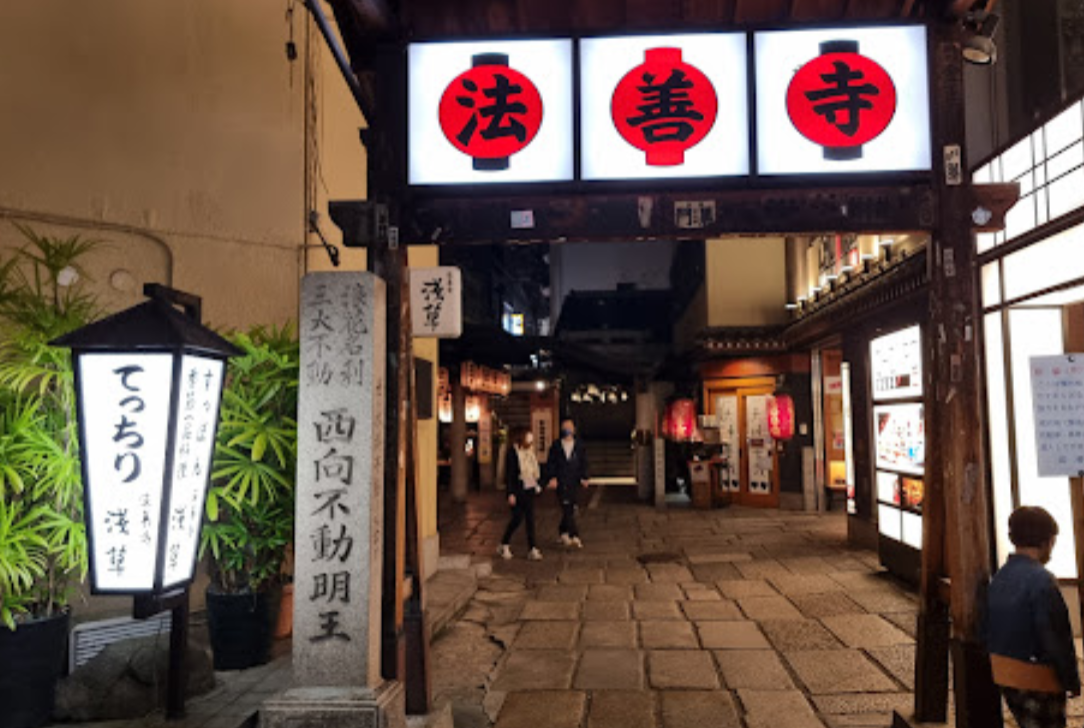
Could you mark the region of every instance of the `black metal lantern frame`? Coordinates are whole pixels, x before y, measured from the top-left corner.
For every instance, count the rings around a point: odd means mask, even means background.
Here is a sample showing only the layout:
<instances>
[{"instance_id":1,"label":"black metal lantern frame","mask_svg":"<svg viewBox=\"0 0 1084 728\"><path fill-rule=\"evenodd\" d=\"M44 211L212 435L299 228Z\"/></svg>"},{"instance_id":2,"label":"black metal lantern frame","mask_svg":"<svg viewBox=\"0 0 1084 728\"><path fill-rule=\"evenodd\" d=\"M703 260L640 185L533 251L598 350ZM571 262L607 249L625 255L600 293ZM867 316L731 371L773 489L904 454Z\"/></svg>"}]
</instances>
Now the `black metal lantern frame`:
<instances>
[{"instance_id":1,"label":"black metal lantern frame","mask_svg":"<svg viewBox=\"0 0 1084 728\"><path fill-rule=\"evenodd\" d=\"M144 288L150 300L64 336L51 343L72 349L92 591L96 594L151 596L184 591L194 578L202 518L213 456L228 358L243 352L200 323L200 299L156 284Z\"/></svg>"}]
</instances>

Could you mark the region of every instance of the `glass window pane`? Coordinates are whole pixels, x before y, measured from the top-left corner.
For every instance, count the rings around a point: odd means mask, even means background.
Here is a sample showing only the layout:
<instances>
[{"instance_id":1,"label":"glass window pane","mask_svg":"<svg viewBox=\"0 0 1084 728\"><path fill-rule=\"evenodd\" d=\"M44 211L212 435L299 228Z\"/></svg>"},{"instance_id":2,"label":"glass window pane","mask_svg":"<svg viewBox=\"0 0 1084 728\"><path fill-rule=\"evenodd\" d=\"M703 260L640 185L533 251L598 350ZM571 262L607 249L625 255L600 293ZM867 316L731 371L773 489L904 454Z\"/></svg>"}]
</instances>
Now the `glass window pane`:
<instances>
[{"instance_id":1,"label":"glass window pane","mask_svg":"<svg viewBox=\"0 0 1084 728\"><path fill-rule=\"evenodd\" d=\"M1003 563L1013 548L1008 536L1008 518L1013 510L1011 456L1009 441L1009 421L1004 359L1004 339L1002 329L1002 312L987 314L984 319L985 358L986 362L988 424L989 432L993 503L998 564Z\"/></svg>"},{"instance_id":2,"label":"glass window pane","mask_svg":"<svg viewBox=\"0 0 1084 728\"><path fill-rule=\"evenodd\" d=\"M1045 187L1037 189L1035 195L1036 217L1036 221L1038 225L1044 224L1050 220L1047 191Z\"/></svg>"},{"instance_id":3,"label":"glass window pane","mask_svg":"<svg viewBox=\"0 0 1084 728\"><path fill-rule=\"evenodd\" d=\"M904 543L916 549L922 549L922 516L909 512L902 512L902 539Z\"/></svg>"},{"instance_id":4,"label":"glass window pane","mask_svg":"<svg viewBox=\"0 0 1084 728\"><path fill-rule=\"evenodd\" d=\"M996 305L1001 302L1000 289L1000 262L994 261L983 266L981 274L982 276L982 299L984 308Z\"/></svg>"},{"instance_id":5,"label":"glass window pane","mask_svg":"<svg viewBox=\"0 0 1084 728\"><path fill-rule=\"evenodd\" d=\"M1052 155L1065 148L1074 142L1080 140L1084 134L1084 120L1081 103L1076 103L1046 124L1044 129L1046 140L1047 154Z\"/></svg>"},{"instance_id":6,"label":"glass window pane","mask_svg":"<svg viewBox=\"0 0 1084 728\"><path fill-rule=\"evenodd\" d=\"M1009 210L1005 219L1005 232L1007 239L1012 239L1035 228L1036 224L1036 213L1033 197L1022 197L1018 203Z\"/></svg>"},{"instance_id":7,"label":"glass window pane","mask_svg":"<svg viewBox=\"0 0 1084 728\"><path fill-rule=\"evenodd\" d=\"M1032 173L1030 170L1016 180L1020 185L1020 193L1021 197L1031 194L1034 188L1034 178Z\"/></svg>"},{"instance_id":8,"label":"glass window pane","mask_svg":"<svg viewBox=\"0 0 1084 728\"><path fill-rule=\"evenodd\" d=\"M1033 151L1033 159L1036 166L1038 166L1047 157L1044 150L1043 131L1041 128L1034 132L1031 136Z\"/></svg>"},{"instance_id":9,"label":"glass window pane","mask_svg":"<svg viewBox=\"0 0 1084 728\"><path fill-rule=\"evenodd\" d=\"M891 506L883 505L878 505L878 517L880 533L895 540L901 540L902 536L901 512L897 509Z\"/></svg>"},{"instance_id":10,"label":"glass window pane","mask_svg":"<svg viewBox=\"0 0 1084 728\"><path fill-rule=\"evenodd\" d=\"M1047 189L1050 219L1054 219L1084 206L1084 166L1068 174L1057 181L1050 184ZM1077 251L1077 257L1084 257Z\"/></svg>"},{"instance_id":11,"label":"glass window pane","mask_svg":"<svg viewBox=\"0 0 1084 728\"><path fill-rule=\"evenodd\" d=\"M977 184L986 184L992 182L991 169L991 164L987 164L974 172L973 177L973 182Z\"/></svg>"},{"instance_id":12,"label":"glass window pane","mask_svg":"<svg viewBox=\"0 0 1084 728\"><path fill-rule=\"evenodd\" d=\"M1032 158L1030 138L1025 138L1002 154L1002 179L1014 180L1034 166Z\"/></svg>"},{"instance_id":13,"label":"glass window pane","mask_svg":"<svg viewBox=\"0 0 1084 728\"><path fill-rule=\"evenodd\" d=\"M1084 276L1084 255L1080 254L1084 246L1084 226L1076 226L1005 257L1003 273L1006 300L1012 300L1036 291L1076 279Z\"/></svg>"},{"instance_id":14,"label":"glass window pane","mask_svg":"<svg viewBox=\"0 0 1084 728\"><path fill-rule=\"evenodd\" d=\"M1078 142L1065 150L1050 158L1046 165L1046 172L1048 179L1054 180L1071 170L1084 165L1084 143Z\"/></svg>"},{"instance_id":15,"label":"glass window pane","mask_svg":"<svg viewBox=\"0 0 1084 728\"><path fill-rule=\"evenodd\" d=\"M1053 556L1048 568L1059 578L1075 578L1076 572L1071 504L1069 499L1068 478L1039 478L1034 429L1034 417L1029 365L1031 357L1063 353L1062 312L1061 307L1041 309L1012 309L1009 314L1015 426L1019 487L1021 505L1037 505L1048 509L1058 522L1060 533Z\"/></svg>"},{"instance_id":16,"label":"glass window pane","mask_svg":"<svg viewBox=\"0 0 1084 728\"><path fill-rule=\"evenodd\" d=\"M996 235L993 233L978 233L976 236L976 249L979 254L992 250L996 245Z\"/></svg>"}]
</instances>

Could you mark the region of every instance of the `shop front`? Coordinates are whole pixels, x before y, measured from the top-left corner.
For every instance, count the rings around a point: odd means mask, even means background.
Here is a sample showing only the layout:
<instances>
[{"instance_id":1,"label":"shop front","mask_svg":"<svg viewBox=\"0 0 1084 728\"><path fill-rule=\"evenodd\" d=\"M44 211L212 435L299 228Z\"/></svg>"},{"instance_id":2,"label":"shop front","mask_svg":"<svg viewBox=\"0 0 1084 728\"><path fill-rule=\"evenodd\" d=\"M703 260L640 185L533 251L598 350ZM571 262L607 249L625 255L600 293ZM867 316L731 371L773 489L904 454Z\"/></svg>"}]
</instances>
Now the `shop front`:
<instances>
[{"instance_id":1,"label":"shop front","mask_svg":"<svg viewBox=\"0 0 1084 728\"><path fill-rule=\"evenodd\" d=\"M1013 550L1007 534L1007 516L1019 505L1035 505L1048 509L1059 523L1060 533L1049 567L1060 579L1077 578L1071 487L1081 488L1081 482L1066 475L1042 475L1051 459L1057 471L1079 473L1084 471L1084 416L1080 415L1083 403L1066 391L1064 397L1036 396L1037 357L1064 356L1066 372L1076 366L1074 354L1084 352L1084 107L1078 98L1040 127L978 168L974 176L977 182L1020 182L1022 197L1007 218L1004 232L978 236L986 373L987 432L990 457L989 467L998 564ZM1047 432L1037 437L1054 420L1069 424L1066 442L1056 443Z\"/></svg>"}]
</instances>

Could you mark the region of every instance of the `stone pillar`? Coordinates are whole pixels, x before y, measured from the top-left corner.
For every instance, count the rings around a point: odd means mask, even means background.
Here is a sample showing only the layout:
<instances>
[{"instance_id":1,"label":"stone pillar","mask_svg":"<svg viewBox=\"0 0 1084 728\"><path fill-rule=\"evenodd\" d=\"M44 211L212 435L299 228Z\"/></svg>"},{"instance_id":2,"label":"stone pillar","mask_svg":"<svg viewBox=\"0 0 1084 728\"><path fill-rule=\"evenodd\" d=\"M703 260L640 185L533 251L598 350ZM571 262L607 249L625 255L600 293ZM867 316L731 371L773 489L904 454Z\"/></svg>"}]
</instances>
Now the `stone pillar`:
<instances>
[{"instance_id":1,"label":"stone pillar","mask_svg":"<svg viewBox=\"0 0 1084 728\"><path fill-rule=\"evenodd\" d=\"M459 372L454 370L450 375L452 391L452 421L450 430L451 478L450 488L453 500L457 502L465 502L467 498L469 483L468 463L465 450L466 444L466 394L461 382Z\"/></svg>"},{"instance_id":2,"label":"stone pillar","mask_svg":"<svg viewBox=\"0 0 1084 728\"><path fill-rule=\"evenodd\" d=\"M313 273L303 278L300 319L301 369L298 414L298 462L296 484L296 546L293 669L295 687L265 703L261 711L262 728L332 728L363 725L405 726L402 684L383 681L380 674L385 382L385 283L370 273Z\"/></svg>"},{"instance_id":3,"label":"stone pillar","mask_svg":"<svg viewBox=\"0 0 1084 728\"><path fill-rule=\"evenodd\" d=\"M482 405L479 418L478 429L477 457L479 476L479 485L481 490L495 490L495 460L493 450L493 415L491 402L488 396L482 396Z\"/></svg>"},{"instance_id":4,"label":"stone pillar","mask_svg":"<svg viewBox=\"0 0 1084 728\"><path fill-rule=\"evenodd\" d=\"M635 471L639 498L644 501L652 501L654 490L653 468L654 458L652 441L655 434L655 424L657 412L655 396L649 384L639 380L636 385L635 404Z\"/></svg>"}]
</instances>

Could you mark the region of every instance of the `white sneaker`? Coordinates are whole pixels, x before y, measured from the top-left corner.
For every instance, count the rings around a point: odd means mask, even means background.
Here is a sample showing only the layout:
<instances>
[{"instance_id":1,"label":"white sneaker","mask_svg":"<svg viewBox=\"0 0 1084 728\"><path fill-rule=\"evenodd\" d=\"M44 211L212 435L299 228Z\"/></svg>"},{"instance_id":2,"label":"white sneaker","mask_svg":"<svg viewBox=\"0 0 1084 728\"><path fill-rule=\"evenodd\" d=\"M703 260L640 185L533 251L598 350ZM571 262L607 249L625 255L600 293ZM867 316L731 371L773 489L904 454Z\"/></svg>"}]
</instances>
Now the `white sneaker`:
<instances>
[{"instance_id":1,"label":"white sneaker","mask_svg":"<svg viewBox=\"0 0 1084 728\"><path fill-rule=\"evenodd\" d=\"M532 548L529 552L527 558L532 561L539 561L543 559L542 553L536 548Z\"/></svg>"},{"instance_id":2,"label":"white sneaker","mask_svg":"<svg viewBox=\"0 0 1084 728\"><path fill-rule=\"evenodd\" d=\"M497 548L497 554L502 558L506 560L512 559L513 555L511 551L509 546L502 544Z\"/></svg>"},{"instance_id":3,"label":"white sneaker","mask_svg":"<svg viewBox=\"0 0 1084 728\"><path fill-rule=\"evenodd\" d=\"M557 541L557 543L561 545L568 546L571 544L571 539L567 533L562 533Z\"/></svg>"},{"instance_id":4,"label":"white sneaker","mask_svg":"<svg viewBox=\"0 0 1084 728\"><path fill-rule=\"evenodd\" d=\"M583 544L579 536L571 538L569 544L573 547L577 549L583 549Z\"/></svg>"}]
</instances>

